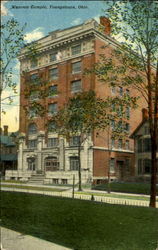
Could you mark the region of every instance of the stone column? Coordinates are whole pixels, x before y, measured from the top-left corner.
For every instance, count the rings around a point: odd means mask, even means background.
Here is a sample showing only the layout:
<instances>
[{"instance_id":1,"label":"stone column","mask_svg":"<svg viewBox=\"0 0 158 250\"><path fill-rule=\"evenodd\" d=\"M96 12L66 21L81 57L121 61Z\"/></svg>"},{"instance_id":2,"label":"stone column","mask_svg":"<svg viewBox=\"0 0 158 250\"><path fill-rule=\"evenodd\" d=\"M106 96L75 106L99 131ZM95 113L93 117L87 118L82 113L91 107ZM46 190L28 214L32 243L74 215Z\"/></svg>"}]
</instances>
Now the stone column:
<instances>
[{"instance_id":1,"label":"stone column","mask_svg":"<svg viewBox=\"0 0 158 250\"><path fill-rule=\"evenodd\" d=\"M42 164L42 151L44 136L44 132L42 131L40 131L38 136L37 149L37 166L36 168L37 172L42 173L43 169L44 171Z\"/></svg>"},{"instance_id":2,"label":"stone column","mask_svg":"<svg viewBox=\"0 0 158 250\"><path fill-rule=\"evenodd\" d=\"M61 138L59 140L59 158L60 170L64 170L64 169L65 165L64 167L65 163L65 155L64 144L64 140L65 139Z\"/></svg>"},{"instance_id":3,"label":"stone column","mask_svg":"<svg viewBox=\"0 0 158 250\"><path fill-rule=\"evenodd\" d=\"M18 171L22 171L23 169L23 161L24 163L23 158L23 150L25 139L25 135L23 134L22 133L19 137L19 143L18 158Z\"/></svg>"}]
</instances>

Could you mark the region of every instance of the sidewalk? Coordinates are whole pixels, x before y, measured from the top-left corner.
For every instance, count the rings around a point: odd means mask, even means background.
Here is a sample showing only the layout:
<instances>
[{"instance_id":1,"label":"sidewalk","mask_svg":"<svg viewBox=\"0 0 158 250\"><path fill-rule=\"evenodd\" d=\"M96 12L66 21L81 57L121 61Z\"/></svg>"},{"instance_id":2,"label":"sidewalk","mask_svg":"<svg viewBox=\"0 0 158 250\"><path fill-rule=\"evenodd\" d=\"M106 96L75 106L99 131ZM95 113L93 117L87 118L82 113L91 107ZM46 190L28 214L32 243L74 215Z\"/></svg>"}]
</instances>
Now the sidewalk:
<instances>
[{"instance_id":1,"label":"sidewalk","mask_svg":"<svg viewBox=\"0 0 158 250\"><path fill-rule=\"evenodd\" d=\"M34 237L27 235L25 235L3 227L1 227L1 250L72 250L69 248L67 248L50 242Z\"/></svg>"}]
</instances>

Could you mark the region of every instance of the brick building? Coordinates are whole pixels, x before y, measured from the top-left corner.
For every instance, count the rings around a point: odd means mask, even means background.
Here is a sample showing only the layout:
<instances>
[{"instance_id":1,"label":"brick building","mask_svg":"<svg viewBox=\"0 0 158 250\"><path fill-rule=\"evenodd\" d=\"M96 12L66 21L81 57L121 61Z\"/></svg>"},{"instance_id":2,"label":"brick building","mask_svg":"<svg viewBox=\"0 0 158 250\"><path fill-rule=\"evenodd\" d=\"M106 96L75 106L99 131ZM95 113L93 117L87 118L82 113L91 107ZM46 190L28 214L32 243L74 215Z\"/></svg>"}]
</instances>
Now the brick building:
<instances>
[{"instance_id":1,"label":"brick building","mask_svg":"<svg viewBox=\"0 0 158 250\"><path fill-rule=\"evenodd\" d=\"M103 53L102 45L111 44L103 51L109 58L111 50L120 44L110 37L110 21L104 17L100 17L100 24L105 28L101 29L99 25L94 19L87 20L83 24L62 30L58 30L51 32L45 37L37 41L39 55L37 60L31 60L26 56L27 48L23 49L19 58L21 65L21 71L27 71L27 77L21 77L20 122L20 128L21 136L19 140L18 167L18 172L15 171L14 175L26 180L38 175L42 177L45 183L72 183L72 175L76 175L75 179L78 183L78 174L77 170L78 164L77 149L76 144L77 138L72 138L71 143L66 142L63 138L58 138L58 135L49 132L49 127L46 126L52 113L57 111L57 109L65 103L73 94L83 90L94 90L98 96L104 98L111 95L122 95L122 91L130 91L127 89L122 89L118 83L118 88L112 89L98 81L97 77L93 74L87 76L83 74L84 70L93 66L93 64L99 60L99 54ZM123 180L128 176L134 175L135 171L133 161L134 147L132 139L128 138L124 141L111 141L112 152L109 155L108 133L106 132L98 135L94 132L84 146L81 153L82 171L82 182L89 182L98 183L107 180L108 176L108 164L110 160L110 176L111 180L117 179ZM126 124L127 131L130 135L140 122L141 104L139 109L133 111L127 110L129 119ZM25 111L24 107L29 107L31 101L36 99L49 111L42 117L36 114L36 110L30 108L28 115ZM27 99L23 94L30 81L37 87ZM42 98L39 93L41 88L47 93L48 92L47 96ZM139 95L136 91L132 89L131 95ZM41 81L48 83L42 85Z\"/></svg>"}]
</instances>

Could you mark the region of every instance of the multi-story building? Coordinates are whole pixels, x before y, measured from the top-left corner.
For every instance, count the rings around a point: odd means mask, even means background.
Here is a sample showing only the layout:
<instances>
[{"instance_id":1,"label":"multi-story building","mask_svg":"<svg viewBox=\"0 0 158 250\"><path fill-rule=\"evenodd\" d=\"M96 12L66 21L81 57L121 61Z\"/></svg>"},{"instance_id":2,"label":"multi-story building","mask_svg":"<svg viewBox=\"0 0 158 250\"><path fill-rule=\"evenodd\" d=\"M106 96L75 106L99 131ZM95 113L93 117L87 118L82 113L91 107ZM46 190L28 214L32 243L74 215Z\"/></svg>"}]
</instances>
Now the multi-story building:
<instances>
[{"instance_id":1,"label":"multi-story building","mask_svg":"<svg viewBox=\"0 0 158 250\"><path fill-rule=\"evenodd\" d=\"M78 183L78 174L77 137L74 137L69 143L62 138L58 138L58 135L49 131L48 122L52 113L56 112L73 94L82 91L94 90L98 96L103 98L113 95L122 95L124 91L130 92L128 89L123 89L118 82L118 87L114 89L99 81L94 73L87 75L83 74L84 70L93 66L100 58L100 54L103 53L109 58L110 52L120 44L110 37L110 22L106 17L101 17L100 22L104 29L100 29L100 25L93 19L88 20L80 25L61 30L57 30L50 33L36 42L38 50L38 55L37 60L30 59L27 55L27 47L23 49L19 58L21 65L21 72L27 71L27 77L21 76L20 121L20 127L21 137L19 138L18 171L13 174L20 176L23 180L31 178L32 175L39 174L43 175L44 183L72 183L72 177L75 173L75 179ZM83 147L81 153L82 175L82 182L89 182L98 183L104 181L108 178L108 165L110 160L110 176L111 180L118 179L124 180L127 176L135 175L133 160L134 149L133 140L129 138L125 140L111 141L111 152L109 155L108 132L97 135L95 130ZM140 121L141 107L133 111L127 108L127 116L126 129L129 134L136 128ZM26 113L24 107L29 107L32 100L37 99L45 108L48 112L42 117L36 114L36 110L29 108L29 113ZM36 86L27 99L23 93L30 82ZM39 94L41 89L48 93L45 97ZM138 95L135 89L128 94L134 95ZM103 51L102 46L109 44Z\"/></svg>"}]
</instances>

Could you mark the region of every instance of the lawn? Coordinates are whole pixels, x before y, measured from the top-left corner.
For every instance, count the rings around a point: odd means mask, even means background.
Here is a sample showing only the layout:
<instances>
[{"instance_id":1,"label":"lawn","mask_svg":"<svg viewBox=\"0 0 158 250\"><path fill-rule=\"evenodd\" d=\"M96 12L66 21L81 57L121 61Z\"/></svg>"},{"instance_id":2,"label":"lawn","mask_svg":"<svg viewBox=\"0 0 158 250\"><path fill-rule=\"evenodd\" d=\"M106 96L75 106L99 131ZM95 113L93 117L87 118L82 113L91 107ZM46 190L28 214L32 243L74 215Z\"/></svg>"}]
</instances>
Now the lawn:
<instances>
[{"instance_id":1,"label":"lawn","mask_svg":"<svg viewBox=\"0 0 158 250\"><path fill-rule=\"evenodd\" d=\"M65 191L65 189L57 188L49 187L51 188L47 187L33 186L23 185L19 185L13 184L15 185L7 184L1 184L1 187L11 188L22 189L27 189L29 192L29 190L44 191L56 192L60 192Z\"/></svg>"},{"instance_id":2,"label":"lawn","mask_svg":"<svg viewBox=\"0 0 158 250\"><path fill-rule=\"evenodd\" d=\"M98 203L93 201L74 200L66 198L53 197L38 195L23 193L5 192L1 192L1 208L2 220L1 224L6 227L20 232L26 234L32 235L61 245L69 247L75 250L155 250L158 242L158 209L139 207L133 207Z\"/></svg>"},{"instance_id":3,"label":"lawn","mask_svg":"<svg viewBox=\"0 0 158 250\"><path fill-rule=\"evenodd\" d=\"M110 184L110 187L111 191L116 192L132 193L139 194L145 194L149 195L150 193L150 184L148 183L120 183L114 182ZM102 190L107 191L108 189L108 184L106 183L107 184L97 185L92 187L92 189L97 190ZM158 185L157 187L157 196L158 194Z\"/></svg>"}]
</instances>

